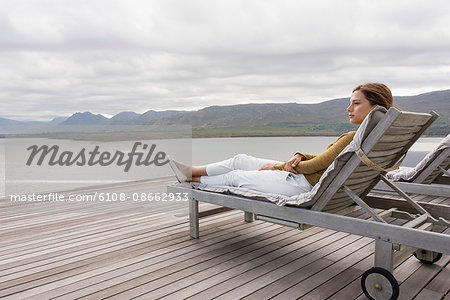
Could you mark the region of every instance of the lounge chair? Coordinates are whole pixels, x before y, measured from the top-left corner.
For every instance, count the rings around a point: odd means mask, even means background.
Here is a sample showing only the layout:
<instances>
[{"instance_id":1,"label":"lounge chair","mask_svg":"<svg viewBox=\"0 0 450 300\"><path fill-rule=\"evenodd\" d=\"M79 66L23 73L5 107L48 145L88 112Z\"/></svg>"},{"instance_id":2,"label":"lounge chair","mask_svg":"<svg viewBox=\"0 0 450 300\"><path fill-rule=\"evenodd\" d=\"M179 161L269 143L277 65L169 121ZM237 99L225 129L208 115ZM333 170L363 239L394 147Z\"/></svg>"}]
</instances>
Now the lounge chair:
<instances>
[{"instance_id":1,"label":"lounge chair","mask_svg":"<svg viewBox=\"0 0 450 300\"><path fill-rule=\"evenodd\" d=\"M446 195L450 196L450 172L448 171L450 167L450 133L440 142L434 150L429 153L413 168L401 168L387 173L386 175L390 180L395 181L397 186L401 188L404 192L418 194L434 195L437 196ZM376 191L380 192L393 191L386 184L380 183L375 188Z\"/></svg>"},{"instance_id":2,"label":"lounge chair","mask_svg":"<svg viewBox=\"0 0 450 300\"><path fill-rule=\"evenodd\" d=\"M244 189L229 187L215 187L184 183L168 186L168 192L188 192L190 200L190 234L192 238L199 238L199 201L244 211L246 221L251 222L254 218L303 229L308 226L317 226L359 235L375 239L375 258L374 267L366 271L362 277L362 287L365 294L370 298L396 299L399 292L399 285L391 273L395 264L394 257L400 250L413 252L412 247L419 249L427 249L427 251L417 251L418 258L424 261L436 261L444 253L450 253L450 235L431 232L433 224L450 225L444 218L450 218L450 210L436 210L433 216L404 193L397 189L416 215L396 209L393 199L392 208L377 214L363 199L376 184L381 180L391 184L384 175L388 169L395 165L412 145L437 117L435 113L425 114L402 111L392 108L388 111L378 106L366 118L358 130L351 144L339 155L310 192L293 197L284 197L280 195L264 194ZM357 203L372 219L362 219L339 214ZM385 221L386 217L404 218L409 221L402 226L390 224ZM399 247L404 244L411 247Z\"/></svg>"}]
</instances>

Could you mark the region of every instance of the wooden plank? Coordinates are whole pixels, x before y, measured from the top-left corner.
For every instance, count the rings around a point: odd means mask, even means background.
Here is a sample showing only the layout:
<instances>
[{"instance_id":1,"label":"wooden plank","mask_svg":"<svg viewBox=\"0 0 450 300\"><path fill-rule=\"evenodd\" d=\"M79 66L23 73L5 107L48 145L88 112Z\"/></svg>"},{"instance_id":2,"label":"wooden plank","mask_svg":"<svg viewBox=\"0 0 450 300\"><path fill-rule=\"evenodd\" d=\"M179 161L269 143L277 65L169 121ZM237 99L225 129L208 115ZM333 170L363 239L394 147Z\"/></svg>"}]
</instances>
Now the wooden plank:
<instances>
[{"instance_id":1,"label":"wooden plank","mask_svg":"<svg viewBox=\"0 0 450 300\"><path fill-rule=\"evenodd\" d=\"M397 148L403 148L406 144L406 142L404 141L390 142L386 142L380 141L371 149L376 150L382 150L384 149L389 150Z\"/></svg>"},{"instance_id":2,"label":"wooden plank","mask_svg":"<svg viewBox=\"0 0 450 300\"><path fill-rule=\"evenodd\" d=\"M396 120L394 124L394 126L399 127L405 127L413 125L415 125L419 126L424 125L429 121L430 115L428 114L417 113L411 112L405 112L401 114L400 114L398 118Z\"/></svg>"},{"instance_id":3,"label":"wooden plank","mask_svg":"<svg viewBox=\"0 0 450 300\"><path fill-rule=\"evenodd\" d=\"M394 208L395 207L407 212L414 213L418 212L408 204L406 200L401 199L397 200L393 200L388 198L376 196L367 196L363 199L367 204L373 208L386 209ZM431 204L424 202L418 202L418 204L428 211L432 216L437 217L442 217L450 221L450 206L446 205L435 204Z\"/></svg>"},{"instance_id":4,"label":"wooden plank","mask_svg":"<svg viewBox=\"0 0 450 300\"><path fill-rule=\"evenodd\" d=\"M366 165L362 164L360 164L354 171L349 178L351 177L355 177L355 178L359 177L368 176L375 174L378 174L378 171L368 168Z\"/></svg>"},{"instance_id":5,"label":"wooden plank","mask_svg":"<svg viewBox=\"0 0 450 300\"><path fill-rule=\"evenodd\" d=\"M366 252L371 248L366 246L372 241L364 239L357 239L344 247L321 258L316 262L304 268L295 271L282 278L282 284L274 282L260 289L246 297L248 299L257 299L279 297L286 299L291 299L300 297L319 286L325 281L334 276L341 269L347 269L349 261L348 258L348 253L354 253L351 255L354 259L352 263L356 263L358 260L360 255L362 256L369 255L370 251ZM328 263L321 268L314 267L314 264L321 261L324 261ZM296 296L294 297L289 294L292 290Z\"/></svg>"},{"instance_id":6,"label":"wooden plank","mask_svg":"<svg viewBox=\"0 0 450 300\"><path fill-rule=\"evenodd\" d=\"M44 263L49 263L63 261L90 252L90 249L94 249L98 250L105 249L105 244L111 247L126 243L130 246L152 240L160 240L164 235L164 231L160 232L149 227L136 236L131 236L127 234L116 237L108 235L91 236L76 243L69 241L58 247L46 247L44 248L26 255L13 257L8 259L4 258L1 263L2 269L0 272L0 276L4 276L5 273L10 273L12 269L16 272L27 269L36 268L40 266ZM177 223L182 224L181 220ZM163 225L161 229L165 229Z\"/></svg>"},{"instance_id":7,"label":"wooden plank","mask_svg":"<svg viewBox=\"0 0 450 300\"><path fill-rule=\"evenodd\" d=\"M356 269L354 271L355 274L351 273L352 274L348 275L352 277L357 276L356 279L354 279L348 284L344 286L341 286L340 289L335 290L335 291L334 295L333 293L330 299L357 299L362 293L360 275L361 277L364 271L363 271ZM366 296L365 298L364 296L365 300L367 300Z\"/></svg>"},{"instance_id":8,"label":"wooden plank","mask_svg":"<svg viewBox=\"0 0 450 300\"><path fill-rule=\"evenodd\" d=\"M127 247L122 250L118 250L116 251L111 247L109 252L107 252L101 256L100 260L98 255L88 259L81 257L77 260L75 258L71 264L67 260L63 262L73 267L77 267L76 271L82 274L83 267L88 268L92 267L92 263L102 264L104 262L110 262L110 261L120 257L126 257L130 255L140 255L147 252L152 249L156 250L175 244L180 243L176 239L181 237L181 242L187 233L182 231L178 233L179 237L176 234L171 237L162 238L158 238L158 243L149 247L146 243L133 246ZM17 278L17 282L14 284L19 284L22 282L27 282L41 278L45 280L52 274L58 274L65 269L64 265L58 266L51 268L48 263L46 269L44 265L43 271L39 272L39 270L33 269L32 270L34 274ZM5 283L5 287L12 285L14 281L11 280ZM205 240L209 240L207 236ZM178 231L174 230L175 234ZM0 286L3 286L2 282Z\"/></svg>"},{"instance_id":9,"label":"wooden plank","mask_svg":"<svg viewBox=\"0 0 450 300\"><path fill-rule=\"evenodd\" d=\"M429 280L439 273L443 266L445 266L450 260L450 255L444 255L441 260L434 264L430 265L421 265L419 269L413 274L400 284L400 295L401 299L412 299L428 284ZM446 282L450 283L450 280Z\"/></svg>"},{"instance_id":10,"label":"wooden plank","mask_svg":"<svg viewBox=\"0 0 450 300\"><path fill-rule=\"evenodd\" d=\"M310 292L306 294L298 299L326 299L330 297L333 299L353 299L352 296L348 293L344 295L343 293L339 294L335 293L338 291L355 281L363 274L363 270L354 269L353 267L349 267L337 276L334 276L332 279L317 287ZM357 291L361 289L359 281L357 281L355 287L352 289ZM352 293L353 296L356 293Z\"/></svg>"},{"instance_id":11,"label":"wooden plank","mask_svg":"<svg viewBox=\"0 0 450 300\"><path fill-rule=\"evenodd\" d=\"M70 241L97 234L107 233L114 230L120 230L132 227L136 223L131 216L128 219L124 218L124 220L112 218L113 219L105 218L109 222L101 223L87 223L69 228L67 233L62 232L47 234L43 236L36 236L28 235L23 239L12 241L7 240L2 246L3 250L0 253L2 256L9 253L13 253L13 254L33 252L38 248L42 246L49 246L66 241ZM156 220L161 220L163 219L153 218Z\"/></svg>"},{"instance_id":12,"label":"wooden plank","mask_svg":"<svg viewBox=\"0 0 450 300\"><path fill-rule=\"evenodd\" d=\"M384 168L387 166L390 166L390 164L393 164L393 159L398 155L398 151L397 154L393 154L380 157L376 157L372 158L369 157L372 161L373 162L379 165Z\"/></svg>"},{"instance_id":13,"label":"wooden plank","mask_svg":"<svg viewBox=\"0 0 450 300\"><path fill-rule=\"evenodd\" d=\"M438 295L442 295L441 296L440 300L445 295L449 293L450 289L450 267L447 263L446 267L441 270L437 276L432 279L430 283L426 286L424 290L428 291L432 291ZM424 299L428 299L423 296L424 295L421 296L422 292L418 294L418 298L422 297Z\"/></svg>"},{"instance_id":14,"label":"wooden plank","mask_svg":"<svg viewBox=\"0 0 450 300\"><path fill-rule=\"evenodd\" d=\"M401 122L405 121L406 123L406 118L409 118L408 115L412 116L412 115L416 114L415 118L420 118L427 119L424 123L420 122L419 123L417 119L411 122L410 124L415 124L422 127L418 132L417 130L415 137L412 138L405 147L403 151L407 151L419 138L431 125L439 116L436 112L432 111L428 114L420 114L421 116L420 117L418 113L404 112L406 113L400 115L394 123L393 125L396 126L402 126ZM395 162L399 160L402 156L404 154L402 150L399 154L393 161Z\"/></svg>"},{"instance_id":15,"label":"wooden plank","mask_svg":"<svg viewBox=\"0 0 450 300\"><path fill-rule=\"evenodd\" d=\"M357 264L353 267L354 271L345 276L352 276L356 278L352 282L347 285L342 285L340 289L336 289L334 294L331 297L331 299L357 299L366 300L367 298L362 294L361 285L361 276L363 272L369 269L373 266L373 254ZM410 256L409 258L404 258L398 262L399 264L394 271L394 275L398 282L401 283L407 279L412 274L419 269L422 264L414 257ZM342 275L334 280L344 280ZM319 294L323 292L318 291Z\"/></svg>"},{"instance_id":16,"label":"wooden plank","mask_svg":"<svg viewBox=\"0 0 450 300\"><path fill-rule=\"evenodd\" d=\"M412 132L416 132L420 130L421 128L421 126L416 126L411 124L408 126L403 127L392 125L387 132L389 134L402 134Z\"/></svg>"},{"instance_id":17,"label":"wooden plank","mask_svg":"<svg viewBox=\"0 0 450 300\"><path fill-rule=\"evenodd\" d=\"M206 210L199 212L199 218L207 217L208 216L225 212L232 210L232 209L225 207L219 207L217 208Z\"/></svg>"},{"instance_id":18,"label":"wooden plank","mask_svg":"<svg viewBox=\"0 0 450 300\"><path fill-rule=\"evenodd\" d=\"M349 179L345 181L345 185L350 186L368 183L366 182L371 181L378 176L380 175L376 173L375 174L371 174L364 177L359 177L355 178L353 177L349 177Z\"/></svg>"},{"instance_id":19,"label":"wooden plank","mask_svg":"<svg viewBox=\"0 0 450 300\"><path fill-rule=\"evenodd\" d=\"M395 182L395 185L405 192L409 194L419 194L435 196L450 195L450 185L438 184L421 184L405 182ZM385 192L389 192L393 190L383 182L376 186L376 189L373 191Z\"/></svg>"},{"instance_id":20,"label":"wooden plank","mask_svg":"<svg viewBox=\"0 0 450 300\"><path fill-rule=\"evenodd\" d=\"M449 293L445 296L444 300L450 300L450 293Z\"/></svg>"},{"instance_id":21,"label":"wooden plank","mask_svg":"<svg viewBox=\"0 0 450 300\"><path fill-rule=\"evenodd\" d=\"M355 204L353 200L352 200L347 196L346 198L342 198L338 200L340 201L335 201L334 199L330 201L330 205L329 203L325 208L324 211L328 212L344 208L348 207Z\"/></svg>"},{"instance_id":22,"label":"wooden plank","mask_svg":"<svg viewBox=\"0 0 450 300\"><path fill-rule=\"evenodd\" d=\"M95 293L107 287L112 287L115 291L112 295L122 288L122 291L131 282L137 286L149 274L163 276L172 272L172 266L176 266L186 264L193 264L197 261L200 262L210 256L210 259L229 252L262 240L262 237L256 238L255 235L244 240L241 236L212 245L197 245L199 249L194 249L184 248L173 256L166 260L162 259L158 262L154 264L150 264L148 260L140 264L124 265L123 267L115 266L110 271L106 272L105 268L96 270L96 274L91 274L89 278L84 278L66 286L42 294L49 298L57 296L64 298L77 298L89 295L89 298L106 297L105 293L102 290L101 297L98 292L94 297L92 293ZM259 224L254 231L256 235L269 232L275 226L266 226L269 224ZM114 283L126 283L119 287ZM242 224L247 228L243 229L250 232L249 227ZM195 241L190 240L192 246L195 246ZM273 250L273 245L267 247Z\"/></svg>"},{"instance_id":23,"label":"wooden plank","mask_svg":"<svg viewBox=\"0 0 450 300\"><path fill-rule=\"evenodd\" d=\"M348 200L344 202L341 202L335 206L331 205L327 206L324 210L326 212L332 213L334 214L344 209L344 210L353 206L354 204L353 200Z\"/></svg>"},{"instance_id":24,"label":"wooden plank","mask_svg":"<svg viewBox=\"0 0 450 300\"><path fill-rule=\"evenodd\" d=\"M237 266L210 278L206 281L199 282L192 285L188 288L170 295L170 298L176 299L193 297L199 299L209 299L221 295L226 291L230 291L246 282L248 282L255 278L258 278L273 269L279 269L284 266L285 269L290 268L295 270L297 266L306 265L314 260L322 254L316 250L321 248L328 247L329 251L334 251L333 242L338 242L347 235L326 230L314 236L309 239L310 243L305 245L304 243L295 243L283 248L283 252L278 252L269 257L265 257L254 260L249 263Z\"/></svg>"},{"instance_id":25,"label":"wooden plank","mask_svg":"<svg viewBox=\"0 0 450 300\"><path fill-rule=\"evenodd\" d=\"M399 152L404 148L402 147L395 147L397 148L389 149L382 149L376 150L378 149L373 149L366 155L372 160L378 157L386 157L390 155L395 154Z\"/></svg>"},{"instance_id":26,"label":"wooden plank","mask_svg":"<svg viewBox=\"0 0 450 300\"><path fill-rule=\"evenodd\" d=\"M330 268L324 269L321 275L323 282L305 295L299 298L302 299L326 299L330 297L333 299L352 299L360 294L360 285L358 280L356 288L350 288L350 290L341 292L338 296L334 294L343 289L361 276L364 271L373 266L373 243L363 247L371 254L358 261L356 257L354 263L350 260L343 259L342 261L351 265L344 268L342 262L337 262L335 266L337 270L327 270ZM354 248L361 247L359 241L358 244L353 246ZM396 224L403 221L393 220ZM308 283L301 283L307 287ZM344 271L340 272L339 273L339 269ZM314 276L318 277L319 273ZM349 256L353 258L353 255Z\"/></svg>"},{"instance_id":27,"label":"wooden plank","mask_svg":"<svg viewBox=\"0 0 450 300\"><path fill-rule=\"evenodd\" d=\"M351 267L349 270L346 270L347 274L344 276L343 274L335 277L329 280L326 285L334 286L334 281L343 281L342 285L335 289L331 298L334 299L354 299L362 294L360 277L362 273L369 269L373 267L374 261L374 252L372 254ZM388 218L388 221L398 225L402 225L405 221L396 219ZM323 294L322 287L318 287L316 290L312 291L312 295L315 295L317 293L321 295ZM402 263L408 258L404 257L396 260L396 266ZM348 277L346 276L354 278L349 284L347 281L344 277ZM374 242L370 245L374 246ZM327 289L326 286L323 288Z\"/></svg>"},{"instance_id":28,"label":"wooden plank","mask_svg":"<svg viewBox=\"0 0 450 300\"><path fill-rule=\"evenodd\" d=\"M419 294L414 298L418 300L420 299L429 300L441 300L446 295L444 294L429 290L425 288L426 289L421 290Z\"/></svg>"},{"instance_id":29,"label":"wooden plank","mask_svg":"<svg viewBox=\"0 0 450 300\"><path fill-rule=\"evenodd\" d=\"M71 247L80 246L76 243L82 242L86 244L90 241L101 240L105 240L110 237L120 236L126 237L130 237L130 234L139 235L139 234L148 232L150 230L145 228L146 226L142 226L142 224L129 224L123 227L113 228L108 231L103 232L101 231L97 233L95 232L90 232L86 235L81 235L77 237L65 238L61 239L55 238L55 241L50 243L41 242L38 244L32 244L33 247L23 251L12 252L11 254L21 260L29 258L33 259L34 256L33 253L39 253L38 256L46 251L54 249L55 253L59 248L67 246ZM7 261L7 256L2 256L2 262L4 265ZM146 225L150 225L152 223L149 221ZM163 226L167 222L161 222Z\"/></svg>"},{"instance_id":30,"label":"wooden plank","mask_svg":"<svg viewBox=\"0 0 450 300\"><path fill-rule=\"evenodd\" d=\"M359 193L364 190L367 185L361 184L354 184L352 185L347 186L352 189L351 190L356 194L360 194Z\"/></svg>"},{"instance_id":31,"label":"wooden plank","mask_svg":"<svg viewBox=\"0 0 450 300\"><path fill-rule=\"evenodd\" d=\"M262 276L258 276L255 281L251 281L223 295L226 298L233 298L240 297L257 289L259 289L265 284L265 280L272 283L267 286L271 288L275 285L278 289L282 285L286 284L291 285L299 278L308 274L307 270L311 270L313 274L320 270L319 266L310 267L310 265L300 269L293 278L282 277L282 282L273 283L275 279L285 275L285 273L294 268L293 264L296 262L291 263L291 264L278 268L272 272L266 274ZM331 253L327 256L325 261L329 261L328 265L334 260L339 260L348 255L346 251L354 251L355 249L350 250L349 244L339 250L331 251ZM261 294L265 298L270 297L273 293L274 295L278 292L277 290L270 292L265 289L250 295L249 297L261 299ZM343 239L350 239L359 240L361 239L354 236L349 236ZM332 243L339 248L339 241ZM203 294L198 294L197 297ZM326 246L322 249L325 250ZM370 243L370 240L366 241ZM291 272L289 276L291 276Z\"/></svg>"},{"instance_id":32,"label":"wooden plank","mask_svg":"<svg viewBox=\"0 0 450 300\"><path fill-rule=\"evenodd\" d=\"M349 284L345 278L344 279L344 274L336 277L329 281L331 286L334 286L333 283L334 280L338 281L343 281L343 285L337 287L332 294L330 299L362 299L367 300L366 296L361 296L362 292L361 285L361 275L367 270L373 267L374 255L372 254L359 262L350 268L345 275L353 278ZM316 290L312 291L312 295L325 293L321 291L321 286ZM397 278L396 270L394 270L394 274Z\"/></svg>"},{"instance_id":33,"label":"wooden plank","mask_svg":"<svg viewBox=\"0 0 450 300\"><path fill-rule=\"evenodd\" d=\"M302 281L299 282L283 292L276 295L273 299L291 299L303 296L318 287L331 278L342 272L346 268L350 267L362 259L368 256L371 252L371 246L364 243L362 243L363 248L358 248L360 242L359 240L356 246L349 245L345 248L350 252L345 251L344 253L353 253L350 255L348 254L344 257L338 262L333 264L326 268ZM370 240L363 240L370 244Z\"/></svg>"},{"instance_id":34,"label":"wooden plank","mask_svg":"<svg viewBox=\"0 0 450 300\"><path fill-rule=\"evenodd\" d=\"M380 142L385 143L389 143L393 142L400 143L405 142L405 144L412 138L416 135L414 134L405 134L401 135L386 135L382 137L381 136Z\"/></svg>"},{"instance_id":35,"label":"wooden plank","mask_svg":"<svg viewBox=\"0 0 450 300\"><path fill-rule=\"evenodd\" d=\"M250 294L242 299L253 299L257 300L264 299L268 299L285 290L290 288L293 284L297 282L306 280L318 272L322 271L334 263L334 262L321 258L282 278L265 286L262 286L262 288ZM237 299L235 298L230 298L226 297L229 299ZM235 295L231 295L230 297ZM227 294L224 295L227 296Z\"/></svg>"},{"instance_id":36,"label":"wooden plank","mask_svg":"<svg viewBox=\"0 0 450 300\"><path fill-rule=\"evenodd\" d=\"M221 293L233 292L233 285L229 285L231 279L258 267L260 273L242 286L237 281L238 289L247 290L250 297L268 286L283 287L283 291L297 284L306 288L302 293L305 299L325 296L335 299L355 299L361 294L359 275L373 264L372 248L368 248L369 256L350 266L352 255L344 256L352 248L361 248L359 240L345 243L336 251L330 251L326 257L324 251L329 243L338 243L342 237L334 239L334 231L316 227L305 231L293 230L256 221L252 224L245 223L241 212L233 211L201 219L202 235L200 240L188 239L187 232L186 214L180 214L181 218L174 217L169 214L151 217L140 207L129 208L124 214L115 214L121 206L113 207L107 215L102 213L103 206L86 207L85 211L93 214L81 218L75 214L67 215L67 220L54 218L51 226L45 226L40 216L32 217L34 209L30 206L23 205L16 207L7 207L11 215L5 225L10 221L19 226L11 231L7 238L0 241L0 257L14 260L26 253L42 262L42 269L35 271L31 261L17 259L17 264L30 263L29 274L6 282L0 280L0 292L15 293L15 298L27 295L39 299L55 297L65 299L80 297L99 298L103 295L121 299L129 293L144 298L173 297L187 295L197 299L198 293L205 292L213 285L222 285ZM68 255L72 250L68 246L72 243L75 249L77 242L84 245L86 251L93 251L94 256L64 261L52 267L50 256L46 257L53 246L65 247ZM448 286L448 261L442 269L432 274L427 283L417 288L417 297L435 295ZM411 257L394 270L394 275L406 283L412 276L427 278L426 272L429 268ZM128 238L150 237L153 230L155 239L123 248L112 248L102 254L96 247L112 245L116 242L126 245ZM284 276L288 269L280 269L314 252L310 263ZM445 197L431 197L423 195L414 198L423 201L442 204L449 203L450 199ZM295 251L302 253L285 258L285 265L273 263L268 268L267 264ZM256 287L260 277L270 283L262 287ZM296 283L285 280L289 278L304 277ZM20 219L28 222L26 227L20 228ZM277 274L282 277L271 279L268 274ZM65 232L61 225L65 223L70 232ZM42 210L43 214L51 216L51 211ZM47 232L40 232L40 226L44 226ZM19 237L13 235L14 231L22 233ZM13 246L20 246L15 254ZM265 263L257 258L265 257ZM7 248L1 248L2 242ZM360 212L351 215L359 216Z\"/></svg>"},{"instance_id":37,"label":"wooden plank","mask_svg":"<svg viewBox=\"0 0 450 300\"><path fill-rule=\"evenodd\" d=\"M48 245L49 241L56 242L55 235L61 240L68 240L74 237L80 238L78 237L94 234L99 234L103 232L107 232L113 229L127 228L136 224L139 219L151 223L159 222L164 219L168 221L168 217L163 215L150 215L145 213L139 214L134 214L131 213L123 215L118 215L104 214L80 219L76 218L77 222L72 225L68 225L57 223L48 229L42 234L38 234L41 230L32 226L29 226L29 232L16 232L17 236L13 235L5 236L0 245L3 250L12 249L16 249L19 251L20 247L28 247L32 244L35 248L39 243ZM62 229L61 227L65 225Z\"/></svg>"},{"instance_id":38,"label":"wooden plank","mask_svg":"<svg viewBox=\"0 0 450 300\"><path fill-rule=\"evenodd\" d=\"M116 252L110 254L115 254L111 260L111 258L101 261L101 268L96 268L94 272L91 265L85 265L86 269L76 275L66 279L63 279L39 286L33 289L29 289L19 294L21 297L25 297L38 294L58 287L62 285L67 285L80 279L89 278L92 273L100 272L104 269L115 269L119 265L124 264L133 269L138 268L136 264L144 260L147 264L157 263L172 257L172 253L175 255L181 252L188 252L192 255L196 254L193 250L197 249L199 245L192 245L191 240L184 242L177 241L177 238L171 237L169 236L166 243L153 246L145 244L141 251L137 251L129 247L126 252L125 261L120 253ZM221 228L210 228L212 231L211 237L206 243L211 247L216 247L220 248L224 243L229 243L227 236L231 237L240 235L235 233L232 234L228 233L218 235L217 233ZM236 225L232 227L239 229ZM186 236L186 232L184 232L184 236Z\"/></svg>"},{"instance_id":39,"label":"wooden plank","mask_svg":"<svg viewBox=\"0 0 450 300\"><path fill-rule=\"evenodd\" d=\"M148 221L142 218L141 222L144 222L147 228L143 228L141 223L141 227L145 232L149 232L151 234L156 235L175 229L171 226L177 226L181 228L183 223L185 222L185 219L169 218L166 216L163 221L159 220L154 221L156 222ZM108 230L120 230L121 233L129 227L127 226L119 226L122 224L118 224L117 228L108 228ZM86 238L90 238L97 235L102 235L102 233L90 233L91 234L86 235ZM157 230L153 229L158 226ZM70 241L67 243L69 244L72 242ZM139 225L139 223L135 224L135 225ZM136 221L132 222L136 223ZM139 226L134 226L137 227ZM35 245L30 245L33 246Z\"/></svg>"},{"instance_id":40,"label":"wooden plank","mask_svg":"<svg viewBox=\"0 0 450 300\"><path fill-rule=\"evenodd\" d=\"M275 250L295 242L298 235L293 234L295 230L290 230L279 236L274 236L254 246L247 248L244 252L240 251L240 255L236 257L227 257L223 260L217 261L217 264L211 266L211 263L206 263L201 265L197 265L181 271L172 273L171 274L152 281L148 275L144 282L138 282L135 289L123 289L119 295L116 287L108 289L108 293L105 291L91 295L85 299L97 299L94 297L99 297L112 296L112 299L121 299L142 296L146 298L159 298L168 295L175 297L172 293L180 291L184 289L191 289L190 285L199 282L211 283L221 273L227 271L234 266L247 263L259 258L269 257L274 255L273 249L269 249L271 244L278 246ZM308 241L306 238L315 234L323 230L316 229L312 231L303 233L301 238L307 243ZM183 281L184 276L189 276L186 281Z\"/></svg>"}]
</instances>

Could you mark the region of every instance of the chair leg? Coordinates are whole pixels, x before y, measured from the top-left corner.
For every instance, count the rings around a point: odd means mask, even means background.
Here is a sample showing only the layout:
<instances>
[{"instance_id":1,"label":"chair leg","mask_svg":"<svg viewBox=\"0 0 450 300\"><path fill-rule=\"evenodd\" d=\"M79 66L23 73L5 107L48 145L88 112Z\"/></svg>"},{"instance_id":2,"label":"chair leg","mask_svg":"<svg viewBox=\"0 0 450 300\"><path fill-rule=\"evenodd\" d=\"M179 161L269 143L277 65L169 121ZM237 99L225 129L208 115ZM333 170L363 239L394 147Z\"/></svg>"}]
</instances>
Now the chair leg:
<instances>
[{"instance_id":1,"label":"chair leg","mask_svg":"<svg viewBox=\"0 0 450 300\"><path fill-rule=\"evenodd\" d=\"M189 202L189 212L190 232L190 236L195 239L199 238L199 208L198 201L190 197Z\"/></svg>"},{"instance_id":2,"label":"chair leg","mask_svg":"<svg viewBox=\"0 0 450 300\"><path fill-rule=\"evenodd\" d=\"M376 240L375 243L375 262L374 266L376 267L380 267L390 272L391 274L393 271L393 264L394 260L393 259L394 255L393 244L388 242L385 242L380 240Z\"/></svg>"},{"instance_id":3,"label":"chair leg","mask_svg":"<svg viewBox=\"0 0 450 300\"><path fill-rule=\"evenodd\" d=\"M361 286L365 295L370 299L392 299L394 300L398 299L399 293L399 285L392 273L393 269L393 254L394 252L392 243L376 240L375 243L375 266L372 268L364 272L361 278Z\"/></svg>"},{"instance_id":4,"label":"chair leg","mask_svg":"<svg viewBox=\"0 0 450 300\"><path fill-rule=\"evenodd\" d=\"M254 218L254 214L250 212L245 211L244 214L244 218L245 222L249 223L253 222Z\"/></svg>"}]
</instances>

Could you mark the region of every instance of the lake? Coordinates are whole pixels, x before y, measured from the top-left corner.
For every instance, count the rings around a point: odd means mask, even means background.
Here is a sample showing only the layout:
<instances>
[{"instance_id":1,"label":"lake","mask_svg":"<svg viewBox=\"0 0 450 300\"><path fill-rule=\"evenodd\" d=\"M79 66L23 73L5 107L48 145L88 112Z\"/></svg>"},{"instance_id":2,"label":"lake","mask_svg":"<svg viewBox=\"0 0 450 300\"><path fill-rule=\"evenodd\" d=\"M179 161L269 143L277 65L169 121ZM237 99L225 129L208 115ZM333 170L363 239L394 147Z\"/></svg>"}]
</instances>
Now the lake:
<instances>
[{"instance_id":1,"label":"lake","mask_svg":"<svg viewBox=\"0 0 450 300\"><path fill-rule=\"evenodd\" d=\"M29 156L29 151L25 149L33 144L38 145L52 145L56 143L63 149L72 149L75 153L81 148L93 149L96 143L65 140L33 139L1 139L0 144L0 176L2 180L0 187L0 196L7 194L57 191L99 184L163 177L172 175L170 168L166 165L161 167L153 166L132 166L128 172L124 172L123 166L49 166L44 164L40 166L26 166L25 162ZM284 161L292 157L295 152L317 154L323 152L329 143L333 142L337 137L242 137L238 138L219 138L145 141L148 143L155 143L156 149L166 152L173 158L184 162L199 165L226 159L240 153L244 153L258 157ZM443 139L423 137L411 149L420 155L405 161L406 165L414 164L413 160L417 160ZM119 150L126 153L130 151L132 142L109 142L99 144L100 150L113 152ZM7 178L8 184L4 185Z\"/></svg>"}]
</instances>

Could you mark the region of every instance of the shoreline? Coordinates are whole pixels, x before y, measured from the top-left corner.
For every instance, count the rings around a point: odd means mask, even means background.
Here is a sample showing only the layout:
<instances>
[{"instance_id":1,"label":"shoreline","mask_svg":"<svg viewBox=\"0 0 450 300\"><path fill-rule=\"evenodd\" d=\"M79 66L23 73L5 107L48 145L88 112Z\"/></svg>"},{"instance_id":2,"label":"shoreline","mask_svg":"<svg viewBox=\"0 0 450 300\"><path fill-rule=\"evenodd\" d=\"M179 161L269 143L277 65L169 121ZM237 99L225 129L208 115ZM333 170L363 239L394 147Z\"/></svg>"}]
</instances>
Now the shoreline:
<instances>
[{"instance_id":1,"label":"shoreline","mask_svg":"<svg viewBox=\"0 0 450 300\"><path fill-rule=\"evenodd\" d=\"M329 134L267 134L255 134L241 135L237 134L221 135L207 135L203 136L199 135L194 135L188 138L196 139L213 138L248 138L253 137L257 138L272 137L338 137L343 133ZM119 140L114 139L108 140L89 139L75 138L66 138L59 136L55 137L51 137L40 135L13 135L9 136L0 134L0 139L28 138L39 138L60 139L78 141L95 141L99 142L112 141L128 141L123 139ZM448 135L427 135L423 134L420 138L443 138ZM173 137L165 138L159 137L155 139L174 139ZM185 136L180 138L186 138ZM131 141L136 139L130 139Z\"/></svg>"}]
</instances>

